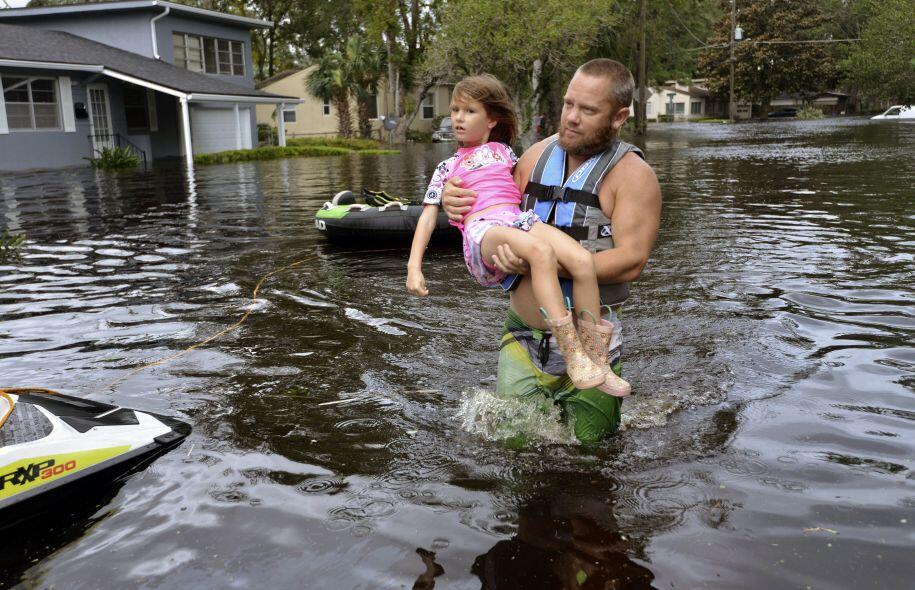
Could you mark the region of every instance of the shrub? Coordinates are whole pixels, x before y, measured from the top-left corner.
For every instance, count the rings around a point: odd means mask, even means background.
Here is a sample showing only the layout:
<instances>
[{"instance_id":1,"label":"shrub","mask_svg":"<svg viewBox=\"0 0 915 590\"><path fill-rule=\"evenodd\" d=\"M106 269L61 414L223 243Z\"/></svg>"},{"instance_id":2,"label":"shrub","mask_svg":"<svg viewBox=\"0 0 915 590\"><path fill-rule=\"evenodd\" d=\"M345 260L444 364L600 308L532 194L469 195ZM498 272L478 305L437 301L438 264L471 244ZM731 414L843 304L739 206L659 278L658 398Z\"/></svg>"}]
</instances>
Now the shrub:
<instances>
[{"instance_id":1,"label":"shrub","mask_svg":"<svg viewBox=\"0 0 915 590\"><path fill-rule=\"evenodd\" d=\"M302 138L293 138L287 139L287 146L320 146L344 148L357 151L380 148L380 143L372 139L354 138L328 137L306 137Z\"/></svg>"},{"instance_id":2,"label":"shrub","mask_svg":"<svg viewBox=\"0 0 915 590\"><path fill-rule=\"evenodd\" d=\"M807 120L820 119L824 118L824 113L819 109L811 106L807 106L797 111L796 119L801 120Z\"/></svg>"},{"instance_id":3,"label":"shrub","mask_svg":"<svg viewBox=\"0 0 915 590\"><path fill-rule=\"evenodd\" d=\"M413 130L408 129L406 133L406 141L411 142L432 143L432 132L430 131L426 132Z\"/></svg>"},{"instance_id":4,"label":"shrub","mask_svg":"<svg viewBox=\"0 0 915 590\"><path fill-rule=\"evenodd\" d=\"M0 260L4 260L18 253L19 249L25 241L25 234L10 234L8 230L4 230L2 234L0 234Z\"/></svg>"},{"instance_id":5,"label":"shrub","mask_svg":"<svg viewBox=\"0 0 915 590\"><path fill-rule=\"evenodd\" d=\"M138 166L140 162L139 157L132 152L129 148L123 147L115 147L111 148L103 148L98 151L98 157L94 158L85 158L93 168L107 170L128 168L132 168Z\"/></svg>"}]
</instances>

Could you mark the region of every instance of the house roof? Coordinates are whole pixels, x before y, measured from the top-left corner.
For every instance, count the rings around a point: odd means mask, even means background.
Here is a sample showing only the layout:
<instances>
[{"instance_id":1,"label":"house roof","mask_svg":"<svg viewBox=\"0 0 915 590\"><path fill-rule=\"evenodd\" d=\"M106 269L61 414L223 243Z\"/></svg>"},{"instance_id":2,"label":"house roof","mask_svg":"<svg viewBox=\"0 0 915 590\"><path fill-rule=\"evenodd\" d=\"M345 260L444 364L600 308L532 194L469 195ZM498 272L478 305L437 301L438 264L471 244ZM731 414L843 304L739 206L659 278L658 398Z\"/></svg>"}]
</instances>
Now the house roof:
<instances>
[{"instance_id":1,"label":"house roof","mask_svg":"<svg viewBox=\"0 0 915 590\"><path fill-rule=\"evenodd\" d=\"M194 17L246 26L248 28L269 28L273 26L272 22L254 18L229 14L175 3L164 0L115 0L117 1L99 2L56 6L16 8L0 10L0 19L20 18L92 13L146 9L158 7L165 8L172 12Z\"/></svg>"},{"instance_id":2,"label":"house roof","mask_svg":"<svg viewBox=\"0 0 915 590\"><path fill-rule=\"evenodd\" d=\"M106 45L68 33L4 24L0 24L0 66L8 66L87 70L96 71L121 79L134 78L185 95L192 100L216 100L215 96L247 97L254 102L276 102L284 98L299 102L296 97L286 97L239 85L200 73L190 71L170 64Z\"/></svg>"},{"instance_id":3,"label":"house roof","mask_svg":"<svg viewBox=\"0 0 915 590\"><path fill-rule=\"evenodd\" d=\"M256 88L264 88L267 86L293 75L308 69L308 67L304 68L298 68L288 69L278 73L261 81L256 84Z\"/></svg>"}]
</instances>

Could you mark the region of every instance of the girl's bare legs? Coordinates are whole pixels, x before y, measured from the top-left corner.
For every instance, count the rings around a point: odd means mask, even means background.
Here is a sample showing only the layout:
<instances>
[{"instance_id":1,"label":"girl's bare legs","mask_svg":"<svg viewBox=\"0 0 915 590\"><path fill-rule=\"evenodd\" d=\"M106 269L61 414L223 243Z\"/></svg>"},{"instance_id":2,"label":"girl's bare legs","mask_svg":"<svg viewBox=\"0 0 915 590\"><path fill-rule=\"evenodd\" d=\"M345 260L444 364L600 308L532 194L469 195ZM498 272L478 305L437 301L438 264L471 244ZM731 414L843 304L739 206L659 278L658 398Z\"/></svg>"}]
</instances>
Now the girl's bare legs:
<instances>
[{"instance_id":1,"label":"girl's bare legs","mask_svg":"<svg viewBox=\"0 0 915 590\"><path fill-rule=\"evenodd\" d=\"M532 288L538 303L548 316L546 320L565 359L568 375L578 389L585 389L601 386L606 381L605 370L592 360L583 346L575 327L572 315L565 307L558 277L558 259L549 241L516 228L506 227L493 227L486 232L481 243L481 254L485 260L491 260L499 245L508 244L514 252L529 264ZM593 262L591 265L593 277Z\"/></svg>"}]
</instances>

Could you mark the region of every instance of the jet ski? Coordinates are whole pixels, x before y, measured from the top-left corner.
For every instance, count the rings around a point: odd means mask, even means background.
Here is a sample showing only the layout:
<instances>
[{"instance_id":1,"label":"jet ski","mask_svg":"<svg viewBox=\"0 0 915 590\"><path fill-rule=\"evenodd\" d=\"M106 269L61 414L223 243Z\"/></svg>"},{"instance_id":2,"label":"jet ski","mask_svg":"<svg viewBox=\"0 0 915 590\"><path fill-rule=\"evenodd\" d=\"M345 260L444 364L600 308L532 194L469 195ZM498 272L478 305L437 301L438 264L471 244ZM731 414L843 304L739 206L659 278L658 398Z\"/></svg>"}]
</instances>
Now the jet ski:
<instances>
[{"instance_id":1,"label":"jet ski","mask_svg":"<svg viewBox=\"0 0 915 590\"><path fill-rule=\"evenodd\" d=\"M403 197L392 196L385 192L362 189L362 203L357 202L354 192L346 190L338 193L318 210L315 216L315 228L330 241L337 244L352 245L368 245L409 244L412 240L417 221L423 209L422 204ZM438 243L458 243L461 238L460 232L449 224L445 213L440 211L432 241Z\"/></svg>"},{"instance_id":2,"label":"jet ski","mask_svg":"<svg viewBox=\"0 0 915 590\"><path fill-rule=\"evenodd\" d=\"M60 394L46 389L19 388L0 390L0 528L5 528L53 507L72 503L77 494L91 492L142 469L158 457L181 443L192 432L189 425L177 419Z\"/></svg>"}]
</instances>

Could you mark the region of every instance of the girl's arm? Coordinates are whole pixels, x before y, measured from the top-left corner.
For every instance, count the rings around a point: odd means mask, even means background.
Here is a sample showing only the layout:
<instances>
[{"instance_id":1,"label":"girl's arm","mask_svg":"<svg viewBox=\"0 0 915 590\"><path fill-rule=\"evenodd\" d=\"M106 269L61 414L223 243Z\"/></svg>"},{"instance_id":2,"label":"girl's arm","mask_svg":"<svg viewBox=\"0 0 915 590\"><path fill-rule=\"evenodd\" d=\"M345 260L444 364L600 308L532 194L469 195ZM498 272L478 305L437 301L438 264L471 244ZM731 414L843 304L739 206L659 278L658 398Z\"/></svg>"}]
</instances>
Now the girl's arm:
<instances>
[{"instance_id":1,"label":"girl's arm","mask_svg":"<svg viewBox=\"0 0 915 590\"><path fill-rule=\"evenodd\" d=\"M424 296L428 295L422 270L423 256L437 223L439 205L426 204L417 222L407 266L408 272L406 286L409 292L418 296Z\"/></svg>"}]
</instances>

